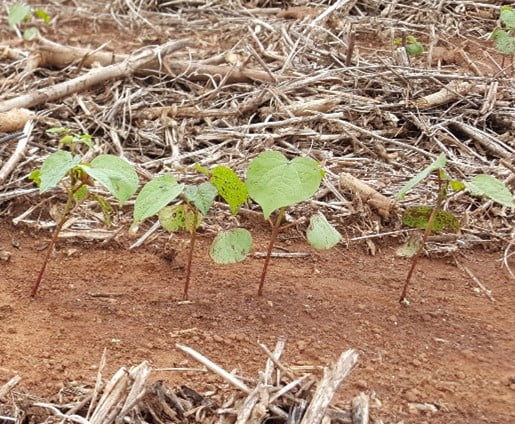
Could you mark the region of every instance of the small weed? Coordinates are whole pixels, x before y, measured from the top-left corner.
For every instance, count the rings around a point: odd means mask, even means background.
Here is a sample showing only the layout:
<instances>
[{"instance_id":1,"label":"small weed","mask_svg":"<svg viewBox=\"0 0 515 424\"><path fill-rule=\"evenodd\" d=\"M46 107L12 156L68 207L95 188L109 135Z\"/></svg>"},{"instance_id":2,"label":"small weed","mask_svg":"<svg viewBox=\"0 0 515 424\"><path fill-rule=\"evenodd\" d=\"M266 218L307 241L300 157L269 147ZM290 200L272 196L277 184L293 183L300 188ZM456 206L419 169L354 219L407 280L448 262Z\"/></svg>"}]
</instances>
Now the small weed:
<instances>
[{"instance_id":1,"label":"small weed","mask_svg":"<svg viewBox=\"0 0 515 424\"><path fill-rule=\"evenodd\" d=\"M91 136L74 134L67 128L55 128L48 131L55 134L66 134L60 139L61 143L67 145L71 151L59 150L53 153L46 158L41 168L32 172L28 177L38 185L41 194L60 185L67 193L67 199L62 209L42 266L31 292L32 298L36 295L48 262L61 230L70 217L74 210L88 199L92 199L99 204L103 212L105 222L109 225L112 208L105 198L91 191L90 187L94 186L96 181L105 187L117 200L122 205L136 192L138 185L138 177L132 166L127 162L119 157L107 154L98 155L90 162L85 162L80 154L76 154L79 144L85 144L92 147Z\"/></svg>"},{"instance_id":2,"label":"small weed","mask_svg":"<svg viewBox=\"0 0 515 424\"><path fill-rule=\"evenodd\" d=\"M405 49L408 56L419 56L425 53L424 45L418 41L414 36L409 35L405 37L399 37L394 39L393 44L395 46L403 46Z\"/></svg>"},{"instance_id":3,"label":"small weed","mask_svg":"<svg viewBox=\"0 0 515 424\"><path fill-rule=\"evenodd\" d=\"M28 26L34 19L38 19L42 21L46 24L49 24L50 20L50 16L42 9L34 9L26 4L18 3L14 3L9 10L8 19L8 24L12 27L18 29L18 27L25 27L23 34L23 38L28 41L33 39L39 35L39 30L33 26Z\"/></svg>"},{"instance_id":4,"label":"small weed","mask_svg":"<svg viewBox=\"0 0 515 424\"><path fill-rule=\"evenodd\" d=\"M442 152L435 161L412 178L400 191L397 196L398 201L403 199L408 191L432 175L436 176L438 184L438 192L434 206L421 205L407 209L403 214L402 221L404 225L414 228L419 228L425 230L421 238L411 239L400 248L400 253L404 256L412 257L412 262L402 292L400 300L402 304L409 304L407 297L408 287L415 268L431 232L458 232L460 228L460 223L457 217L450 212L442 210L444 205L449 196L449 190L455 191L468 190L471 195L486 197L506 207L515 208L511 193L507 187L495 177L483 174L475 176L469 183L451 179L445 173L446 157Z\"/></svg>"}]
</instances>

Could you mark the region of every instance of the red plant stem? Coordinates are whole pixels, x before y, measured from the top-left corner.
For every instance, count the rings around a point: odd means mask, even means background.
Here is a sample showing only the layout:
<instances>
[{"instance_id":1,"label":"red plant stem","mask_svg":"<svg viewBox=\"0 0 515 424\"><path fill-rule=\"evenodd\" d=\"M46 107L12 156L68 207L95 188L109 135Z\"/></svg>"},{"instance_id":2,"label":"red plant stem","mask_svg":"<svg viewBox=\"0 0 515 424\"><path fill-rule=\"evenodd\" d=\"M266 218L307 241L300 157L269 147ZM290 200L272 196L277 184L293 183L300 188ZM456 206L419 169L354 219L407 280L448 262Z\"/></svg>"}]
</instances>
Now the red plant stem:
<instances>
[{"instance_id":1,"label":"red plant stem","mask_svg":"<svg viewBox=\"0 0 515 424\"><path fill-rule=\"evenodd\" d=\"M41 282L51 254L52 253L58 238L59 234L67 220L69 219L69 215L72 209L73 204L74 194L81 188L83 184L82 183L75 188L70 189L67 201L62 216L55 229L48 247L47 246L47 250L44 261L41 268L36 281L31 290L30 297L35 297Z\"/></svg>"},{"instance_id":2,"label":"red plant stem","mask_svg":"<svg viewBox=\"0 0 515 424\"><path fill-rule=\"evenodd\" d=\"M197 234L196 230L197 226L197 212L195 209L194 214L193 228L190 234L190 242L188 258L186 275L183 295L183 299L186 300L188 299L188 293L191 274L193 255L196 239Z\"/></svg>"},{"instance_id":3,"label":"red plant stem","mask_svg":"<svg viewBox=\"0 0 515 424\"><path fill-rule=\"evenodd\" d=\"M439 176L438 180L439 186L439 192L437 200L435 206L432 211L428 220L427 225L425 230L419 247L415 255L412 260L411 266L407 275L405 283L401 294L400 303L407 303L407 295L408 287L412 277L415 268L422 253L428 238L431 233L434 220L437 214L442 208L443 203L446 197L447 191L447 186L448 182L446 181L444 182Z\"/></svg>"},{"instance_id":4,"label":"red plant stem","mask_svg":"<svg viewBox=\"0 0 515 424\"><path fill-rule=\"evenodd\" d=\"M285 209L281 208L278 216L275 223L272 226L272 232L266 256L265 261L262 272L259 286L258 291L258 296L261 296L263 287L271 257L272 250L278 234L280 230L280 226L283 219L285 213Z\"/></svg>"}]
</instances>

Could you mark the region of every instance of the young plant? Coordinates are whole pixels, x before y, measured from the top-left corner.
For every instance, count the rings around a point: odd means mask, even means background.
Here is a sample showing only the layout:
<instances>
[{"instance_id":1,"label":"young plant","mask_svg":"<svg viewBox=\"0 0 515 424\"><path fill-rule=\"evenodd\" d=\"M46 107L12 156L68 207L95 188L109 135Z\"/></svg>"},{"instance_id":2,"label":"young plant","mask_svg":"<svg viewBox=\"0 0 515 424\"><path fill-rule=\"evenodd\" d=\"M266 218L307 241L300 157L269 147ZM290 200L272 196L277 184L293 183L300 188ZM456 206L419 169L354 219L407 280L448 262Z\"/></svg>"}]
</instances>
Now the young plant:
<instances>
[{"instance_id":1,"label":"young plant","mask_svg":"<svg viewBox=\"0 0 515 424\"><path fill-rule=\"evenodd\" d=\"M24 26L23 38L29 41L35 38L39 33L38 29L32 26L27 27L26 23L30 23L34 19L39 19L47 25L50 21L50 16L42 9L34 9L25 4L19 3L14 3L9 10L8 19L8 24L17 30L19 26Z\"/></svg>"},{"instance_id":2,"label":"young plant","mask_svg":"<svg viewBox=\"0 0 515 424\"><path fill-rule=\"evenodd\" d=\"M395 38L393 42L393 46L403 46L405 49L408 56L419 56L424 54L425 50L423 44L418 41L414 36L408 35L409 36Z\"/></svg>"},{"instance_id":3,"label":"young plant","mask_svg":"<svg viewBox=\"0 0 515 424\"><path fill-rule=\"evenodd\" d=\"M491 35L491 37L495 42L496 49L501 53L508 55L515 55L515 10L510 6L505 5L501 7L500 12L501 27L495 28Z\"/></svg>"},{"instance_id":4,"label":"young plant","mask_svg":"<svg viewBox=\"0 0 515 424\"><path fill-rule=\"evenodd\" d=\"M231 169L220 165L210 171L197 165L196 169L208 176L210 181L197 185L189 185L179 184L170 174L158 177L146 184L136 198L134 210L134 227L151 216L158 215L161 226L170 233L185 229L190 235L186 274L183 294L183 298L187 300L191 276L192 264L198 228L211 207L216 196L220 195L229 205L233 213L237 213L238 209L247 200L247 193L245 185ZM219 263L230 263L243 259L250 250L249 235L246 230L240 229L238 231L220 234L216 239L211 250L211 256ZM168 205L179 196L182 201L180 204ZM241 241L246 237L247 242Z\"/></svg>"},{"instance_id":5,"label":"young plant","mask_svg":"<svg viewBox=\"0 0 515 424\"><path fill-rule=\"evenodd\" d=\"M436 200L433 206L424 205L408 208L404 213L402 219L403 224L413 228L417 228L425 230L421 238L411 239L401 248L402 255L413 257L401 295L400 303L408 305L407 292L414 270L423 251L429 235L433 232L458 232L460 228L460 222L454 214L443 210L444 205L449 196L449 190L457 191L468 190L471 195L486 197L506 207L515 208L515 204L512 199L512 195L507 187L493 176L482 174L473 177L471 181L466 182L450 179L445 172L446 156L442 152L436 160L412 178L398 193L397 199L402 200L408 191L432 175L437 178L438 188Z\"/></svg>"},{"instance_id":6,"label":"young plant","mask_svg":"<svg viewBox=\"0 0 515 424\"><path fill-rule=\"evenodd\" d=\"M94 186L96 181L105 187L117 200L121 206L136 192L138 185L138 177L132 166L127 162L119 157L107 154L98 155L90 162L85 162L80 154L76 154L79 143L91 144L91 136L77 136L77 140L73 141L67 139L63 142L69 145L71 151L59 150L48 156L43 163L41 169L33 171L28 177L39 186L40 194L59 186L64 189L67 195L67 199L61 211L41 268L35 283L32 288L31 293L32 298L36 295L42 279L51 254L57 241L60 232L76 208L88 199L92 199L100 205L106 222L109 223L112 207L105 198L91 191L90 187ZM70 130L64 129L53 129L49 132L60 133L68 133Z\"/></svg>"},{"instance_id":7,"label":"young plant","mask_svg":"<svg viewBox=\"0 0 515 424\"><path fill-rule=\"evenodd\" d=\"M291 161L279 152L273 151L266 151L257 156L248 166L246 183L249 195L261 207L265 219L269 220L271 214L275 212L275 220L270 220L271 228L271 235L259 284L258 295L262 295L263 287L271 257L272 250L280 230L285 214L286 208L311 198L320 186L324 173L317 162L309 158L303 157L295 157ZM309 242L317 249L328 249L340 242L341 236L334 227L330 225L322 214L312 217L307 236Z\"/></svg>"}]
</instances>

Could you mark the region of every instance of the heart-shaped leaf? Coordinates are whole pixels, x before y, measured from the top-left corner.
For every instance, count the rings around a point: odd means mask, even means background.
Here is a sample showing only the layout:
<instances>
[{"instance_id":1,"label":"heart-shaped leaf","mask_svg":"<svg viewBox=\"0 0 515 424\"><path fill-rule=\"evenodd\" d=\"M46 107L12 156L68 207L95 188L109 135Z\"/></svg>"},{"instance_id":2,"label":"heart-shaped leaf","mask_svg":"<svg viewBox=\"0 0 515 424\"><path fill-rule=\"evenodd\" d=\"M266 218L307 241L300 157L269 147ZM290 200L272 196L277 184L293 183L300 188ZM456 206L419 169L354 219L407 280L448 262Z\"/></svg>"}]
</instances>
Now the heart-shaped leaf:
<instances>
[{"instance_id":1,"label":"heart-shaped leaf","mask_svg":"<svg viewBox=\"0 0 515 424\"><path fill-rule=\"evenodd\" d=\"M175 178L170 175L162 175L152 180L145 185L137 196L134 207L133 216L136 225L140 222L156 214L164 207L179 195L181 194L184 188L184 184L178 184Z\"/></svg>"},{"instance_id":2,"label":"heart-shaped leaf","mask_svg":"<svg viewBox=\"0 0 515 424\"><path fill-rule=\"evenodd\" d=\"M293 205L308 199L318 190L324 173L317 162L309 158L303 157L297 157L290 161L281 153L273 151L268 151L260 154L250 163L247 173L247 186L250 197L261 206L266 220L272 212L280 208Z\"/></svg>"},{"instance_id":3,"label":"heart-shaped leaf","mask_svg":"<svg viewBox=\"0 0 515 424\"><path fill-rule=\"evenodd\" d=\"M113 155L106 154L100 155L93 159L89 166L84 164L80 166L84 171L94 179L102 184L118 201L122 205L136 192L139 182L138 177L133 167L125 160Z\"/></svg>"},{"instance_id":4,"label":"heart-shaped leaf","mask_svg":"<svg viewBox=\"0 0 515 424\"><path fill-rule=\"evenodd\" d=\"M51 188L56 187L61 180L65 177L68 172L79 164L81 159L78 155L74 157L69 151L56 151L46 158L43 164L39 175L40 181L40 186L39 184L40 192L42 193Z\"/></svg>"},{"instance_id":5,"label":"heart-shaped leaf","mask_svg":"<svg viewBox=\"0 0 515 424\"><path fill-rule=\"evenodd\" d=\"M187 186L184 191L184 195L189 202L193 203L198 210L204 215L206 215L213 202L218 193L216 188L212 183L206 182L196 186Z\"/></svg>"},{"instance_id":6,"label":"heart-shaped leaf","mask_svg":"<svg viewBox=\"0 0 515 424\"><path fill-rule=\"evenodd\" d=\"M320 213L311 217L310 224L307 233L307 237L308 241L315 249L322 250L330 249L336 245L341 241L341 235L327 220L324 215Z\"/></svg>"},{"instance_id":7,"label":"heart-shaped leaf","mask_svg":"<svg viewBox=\"0 0 515 424\"><path fill-rule=\"evenodd\" d=\"M219 233L213 242L210 251L210 255L214 262L218 264L227 264L239 262L246 258L251 249L252 243L252 236L246 229L240 228L230 230Z\"/></svg>"}]
</instances>

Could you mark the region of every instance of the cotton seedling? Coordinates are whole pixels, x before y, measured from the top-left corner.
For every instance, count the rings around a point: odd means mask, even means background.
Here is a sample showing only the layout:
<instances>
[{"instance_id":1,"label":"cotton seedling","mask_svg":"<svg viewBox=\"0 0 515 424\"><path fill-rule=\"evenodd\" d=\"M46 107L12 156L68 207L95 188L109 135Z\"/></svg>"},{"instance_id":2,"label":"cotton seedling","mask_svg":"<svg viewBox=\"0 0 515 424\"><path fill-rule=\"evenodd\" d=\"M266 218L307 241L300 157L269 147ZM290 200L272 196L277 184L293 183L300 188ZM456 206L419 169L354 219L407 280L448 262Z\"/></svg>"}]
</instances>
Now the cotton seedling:
<instances>
[{"instance_id":1,"label":"cotton seedling","mask_svg":"<svg viewBox=\"0 0 515 424\"><path fill-rule=\"evenodd\" d=\"M262 295L264 283L271 258L271 254L285 216L286 208L307 200L313 196L319 188L324 175L324 172L316 161L306 157L296 157L289 161L282 153L274 151L266 151L257 156L249 165L246 177L246 184L250 198L256 202L262 209L264 219L269 220L271 227L271 235L259 284L258 295ZM308 242L317 249L328 249L340 242L341 236L338 232L325 218L321 213L312 217L307 234ZM276 213L275 220L270 220L272 213Z\"/></svg>"},{"instance_id":2,"label":"cotton seedling","mask_svg":"<svg viewBox=\"0 0 515 424\"><path fill-rule=\"evenodd\" d=\"M238 209L247 199L247 192L244 184L232 170L223 166L218 166L210 171L197 165L196 169L208 176L209 181L196 185L178 184L175 178L170 175L159 176L145 185L136 199L134 210L134 227L151 216L158 215L161 226L169 232L186 231L190 236L186 274L183 293L183 298L188 299L193 257L197 235L197 230L213 204L215 198L219 195L229 204L232 212L236 213ZM219 234L215 240L211 249L211 255L217 263L231 263L243 259L250 250L251 240L247 230L238 229ZM180 203L170 205L176 198L180 198Z\"/></svg>"},{"instance_id":3,"label":"cotton seedling","mask_svg":"<svg viewBox=\"0 0 515 424\"><path fill-rule=\"evenodd\" d=\"M402 291L400 300L402 304L408 305L407 292L414 270L423 251L429 235L433 232L458 232L460 228L460 220L450 212L443 210L444 205L449 197L451 191L467 190L472 195L486 197L508 208L515 208L511 193L504 184L493 176L482 174L475 176L468 183L449 178L445 171L446 157L442 152L437 159L411 179L400 191L397 196L397 200L402 200L409 191L417 185L434 175L437 179L438 187L434 206L424 205L408 208L404 213L402 219L403 225L424 230L421 238L410 239L400 250L402 255L413 257Z\"/></svg>"},{"instance_id":4,"label":"cotton seedling","mask_svg":"<svg viewBox=\"0 0 515 424\"><path fill-rule=\"evenodd\" d=\"M70 135L69 129L61 128L49 130L52 133L65 134L61 139L62 144L67 144L71 151L59 150L53 153L46 158L41 168L32 172L28 177L39 186L40 193L59 187L65 191L67 198L59 217L45 256L41 269L31 291L32 298L36 295L52 252L54 248L61 230L76 209L89 198L99 204L104 214L105 220L108 224L112 207L105 198L91 191L96 181L105 187L117 200L121 206L136 192L138 185L138 177L133 167L126 161L116 156L105 154L98 155L90 161L86 161L78 152L78 144L92 145L90 135Z\"/></svg>"}]
</instances>

